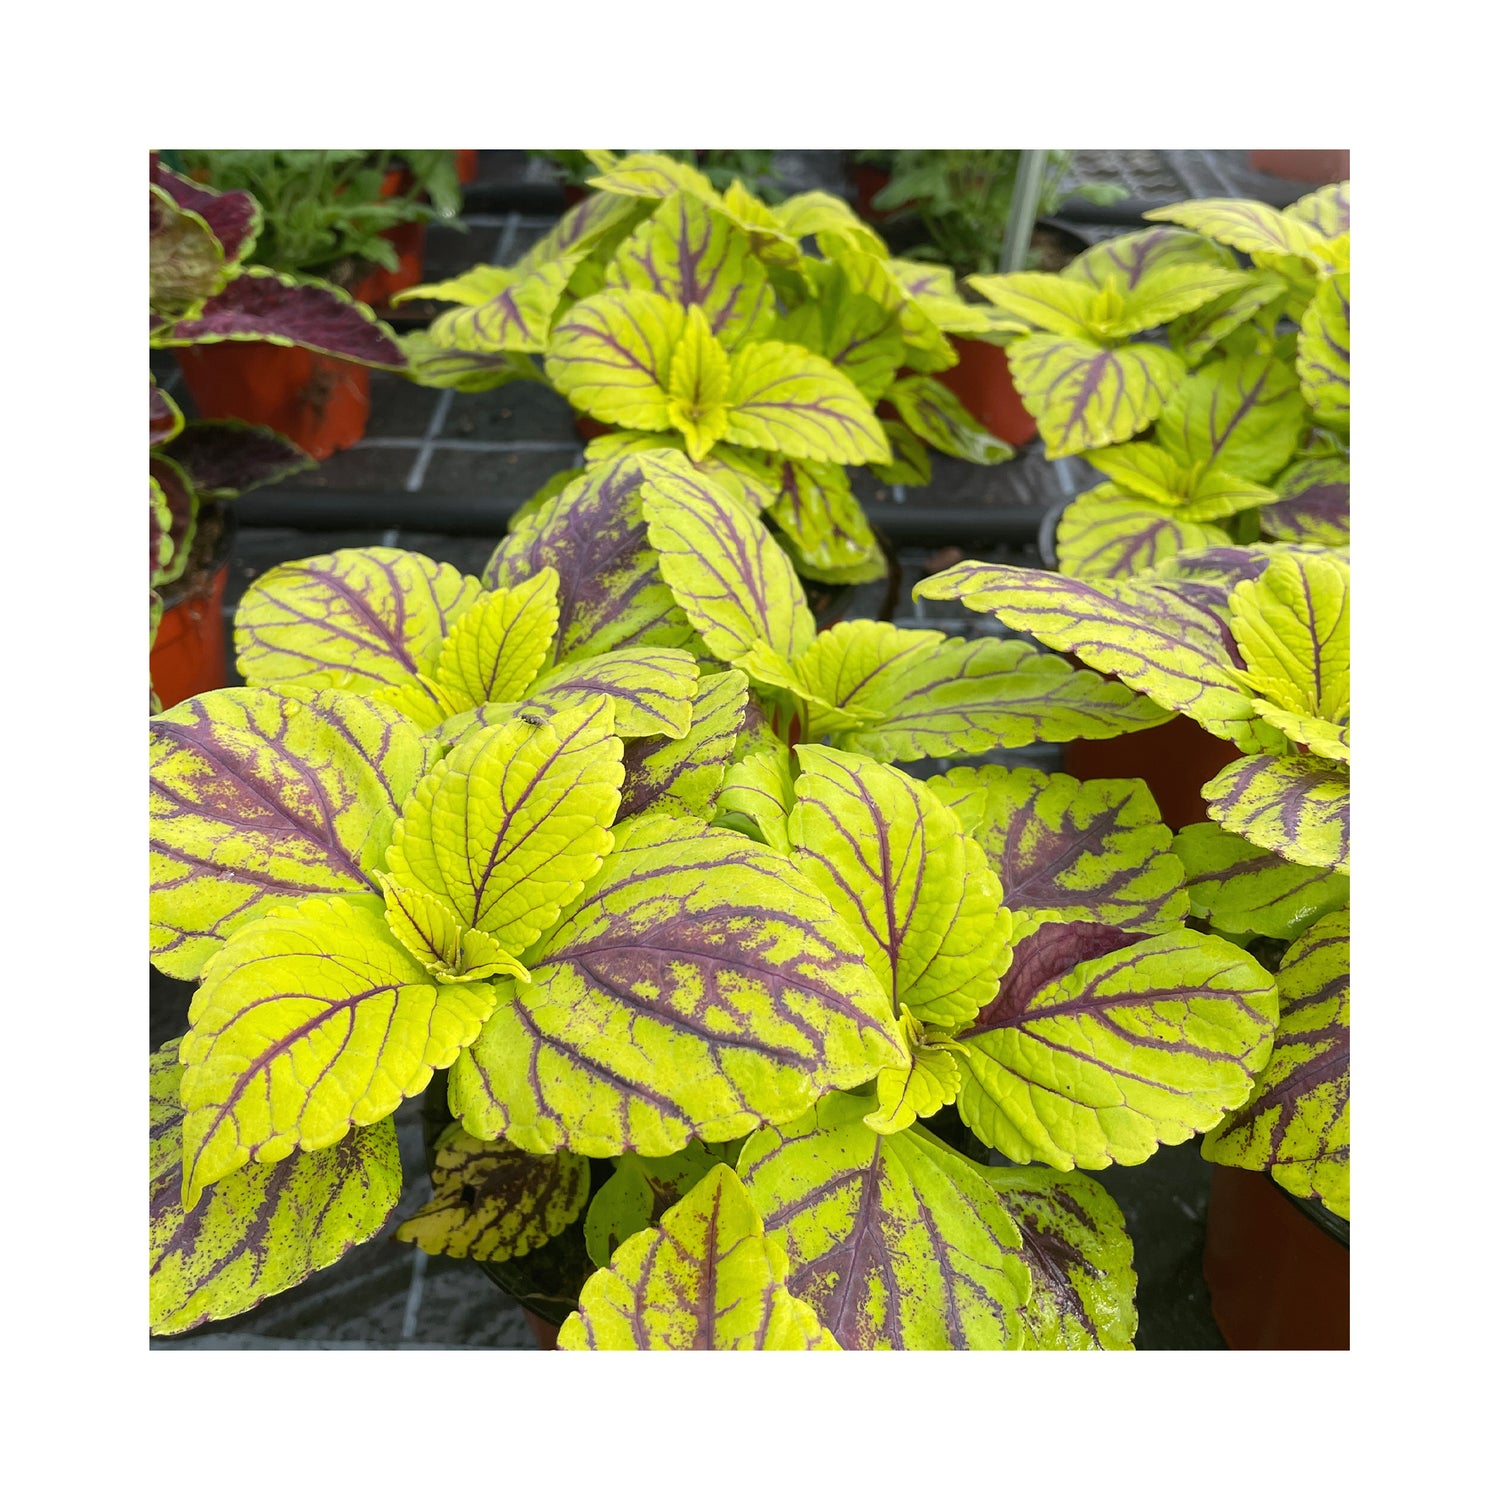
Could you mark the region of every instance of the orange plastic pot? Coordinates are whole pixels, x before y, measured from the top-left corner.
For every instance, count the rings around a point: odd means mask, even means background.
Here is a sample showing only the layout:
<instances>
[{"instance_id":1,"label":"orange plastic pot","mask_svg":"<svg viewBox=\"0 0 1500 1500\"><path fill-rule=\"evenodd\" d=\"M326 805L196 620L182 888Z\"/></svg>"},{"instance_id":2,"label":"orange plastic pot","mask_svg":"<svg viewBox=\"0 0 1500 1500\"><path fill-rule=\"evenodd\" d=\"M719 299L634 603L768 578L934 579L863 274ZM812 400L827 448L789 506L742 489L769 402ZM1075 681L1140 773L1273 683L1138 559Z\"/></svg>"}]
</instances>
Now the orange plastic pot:
<instances>
[{"instance_id":1,"label":"orange plastic pot","mask_svg":"<svg viewBox=\"0 0 1500 1500\"><path fill-rule=\"evenodd\" d=\"M540 1350L556 1350L560 1327L542 1318L528 1309L522 1308L527 1325Z\"/></svg>"},{"instance_id":2,"label":"orange plastic pot","mask_svg":"<svg viewBox=\"0 0 1500 1500\"><path fill-rule=\"evenodd\" d=\"M1268 1175L1231 1167L1215 1166L1209 1202L1203 1266L1214 1318L1230 1349L1349 1349L1349 1254L1347 1225L1316 1205L1304 1205L1279 1189Z\"/></svg>"},{"instance_id":3,"label":"orange plastic pot","mask_svg":"<svg viewBox=\"0 0 1500 1500\"><path fill-rule=\"evenodd\" d=\"M301 348L258 342L228 341L181 348L176 353L199 416L208 419L234 418L271 427L319 461L354 444L363 436L369 412L369 368Z\"/></svg>"},{"instance_id":4,"label":"orange plastic pot","mask_svg":"<svg viewBox=\"0 0 1500 1500\"><path fill-rule=\"evenodd\" d=\"M165 710L197 694L227 686L228 678L223 602L233 544L233 521L228 515L207 574L200 572L163 590L164 609L150 654L151 684Z\"/></svg>"},{"instance_id":5,"label":"orange plastic pot","mask_svg":"<svg viewBox=\"0 0 1500 1500\"><path fill-rule=\"evenodd\" d=\"M1188 824L1208 819L1200 788L1242 754L1231 742L1213 736L1192 720L1181 715L1163 724L1106 740L1074 740L1063 747L1064 772L1079 779L1137 777L1145 781L1158 805L1163 821L1176 832Z\"/></svg>"},{"instance_id":6,"label":"orange plastic pot","mask_svg":"<svg viewBox=\"0 0 1500 1500\"><path fill-rule=\"evenodd\" d=\"M1290 180L1322 185L1348 180L1350 173L1350 152L1346 150L1251 150L1249 154L1249 164L1253 170Z\"/></svg>"},{"instance_id":7,"label":"orange plastic pot","mask_svg":"<svg viewBox=\"0 0 1500 1500\"><path fill-rule=\"evenodd\" d=\"M476 180L478 172L478 150L456 150L455 155L456 174L460 183L466 185Z\"/></svg>"},{"instance_id":8,"label":"orange plastic pot","mask_svg":"<svg viewBox=\"0 0 1500 1500\"><path fill-rule=\"evenodd\" d=\"M892 216L892 211L875 208L873 201L875 196L889 184L891 173L887 170L866 163L856 163L853 168L853 182L855 190L855 210L858 216L868 223L875 224L883 223Z\"/></svg>"},{"instance_id":9,"label":"orange plastic pot","mask_svg":"<svg viewBox=\"0 0 1500 1500\"><path fill-rule=\"evenodd\" d=\"M954 337L952 341L958 356L958 363L949 369L936 372L936 378L956 395L970 415L996 437L1018 448L1038 435L1036 421L1025 408L1014 385L1004 349L981 341Z\"/></svg>"},{"instance_id":10,"label":"orange plastic pot","mask_svg":"<svg viewBox=\"0 0 1500 1500\"><path fill-rule=\"evenodd\" d=\"M601 422L588 415L575 411L573 415L574 429L581 441L587 442L615 431L614 427Z\"/></svg>"}]
</instances>

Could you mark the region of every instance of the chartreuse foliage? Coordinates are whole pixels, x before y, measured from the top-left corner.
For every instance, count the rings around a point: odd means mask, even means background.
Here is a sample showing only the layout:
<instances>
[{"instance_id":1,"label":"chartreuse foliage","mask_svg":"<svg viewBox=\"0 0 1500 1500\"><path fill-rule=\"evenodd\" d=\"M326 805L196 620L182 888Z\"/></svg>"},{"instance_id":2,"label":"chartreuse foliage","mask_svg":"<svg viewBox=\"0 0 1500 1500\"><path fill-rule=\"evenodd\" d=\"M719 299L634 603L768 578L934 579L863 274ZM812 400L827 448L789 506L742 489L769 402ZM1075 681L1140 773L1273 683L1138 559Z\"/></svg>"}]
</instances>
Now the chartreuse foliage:
<instances>
[{"instance_id":1,"label":"chartreuse foliage","mask_svg":"<svg viewBox=\"0 0 1500 1500\"><path fill-rule=\"evenodd\" d=\"M1079 657L1251 751L1202 788L1212 822L1189 825L1167 845L1138 844L1144 895L1152 889L1152 859L1180 864L1182 885L1164 916L1182 916L1184 903L1217 934L1198 938L1201 993L1277 1018L1237 972L1251 940L1290 941L1276 976L1281 1011L1271 1052L1209 1041L1209 1034L1132 1026L1130 998L1181 938L1169 931L1134 947L1120 929L1140 919L1102 903L1096 911L1070 909L1055 890L1032 898L1075 919L1066 943L1044 913L1028 934L1023 904L1014 961L995 999L959 1038L960 1110L971 1126L1014 1159L1027 1150L1062 1165L1058 1152L1087 1165L1099 1149L1127 1161L1131 1136L1145 1118L1156 1136L1183 1100L1137 1087L1123 1090L1134 1116L1079 1115L1094 1072L1168 1041L1179 1058L1209 1046L1227 1083L1235 1067L1255 1074L1254 1092L1210 1129L1203 1151L1215 1161L1269 1171L1288 1189L1348 1216L1349 565L1334 549L1276 545L1186 552L1141 578L1077 580L1029 570L966 564L918 586L918 593L962 600ZM1027 835L1044 857L1047 881L1068 888L1074 879L1063 818L1024 783L1033 772L958 771L931 784L984 843L983 818ZM992 1070L1037 1071L1051 1023L1086 996L1119 1007L1120 1022L1045 1076L1076 1080L1066 1099L1017 1101L1013 1083ZM1182 1128L1212 1095L1205 1077L1169 1130ZM1079 787L1084 806L1109 804L1108 782ZM1057 956L1077 958L1070 941L1092 951L1059 983ZM1001 863L1006 891L1025 890L1027 875ZM1014 784L1000 797L981 784L990 776ZM1179 952L1170 962L1181 976L1193 970ZM1134 893L1119 885L1106 900Z\"/></svg>"},{"instance_id":2,"label":"chartreuse foliage","mask_svg":"<svg viewBox=\"0 0 1500 1500\"><path fill-rule=\"evenodd\" d=\"M830 582L859 582L881 575L886 566L842 466L869 464L888 482L927 483L931 473L925 445L973 462L998 463L1013 451L984 431L931 375L958 359L947 334L990 337L996 325L990 310L963 301L948 271L892 258L881 239L838 198L812 191L771 207L737 181L721 193L697 170L658 153L595 153L594 191L512 267L477 266L462 277L407 292L457 304L406 343L416 379L474 390L520 378L544 380L590 417L620 429L609 445L677 446L712 477L737 466L767 498L759 504L802 574ZM888 401L898 417L876 416L881 401Z\"/></svg>"},{"instance_id":3,"label":"chartreuse foliage","mask_svg":"<svg viewBox=\"0 0 1500 1500\"><path fill-rule=\"evenodd\" d=\"M1171 222L1094 247L1057 276L1000 277L974 284L1040 331L1009 345L1019 388L1054 452L1081 452L1105 479L1066 507L1056 528L1059 567L1071 576L1124 578L1149 571L1176 553L1265 537L1288 542L1342 546L1349 540L1349 195L1347 183L1319 189L1282 212L1251 200L1204 200L1171 205L1146 216ZM1118 282L1127 306L1157 284L1190 283L1188 265L1204 276L1216 264L1235 284L1197 306L1174 312L1167 326L1171 349L1125 345L1092 356L1085 375L1063 375L1057 346L1078 335L1058 322L1059 307L1082 313L1080 283ZM1168 385L1152 384L1129 361L1172 370ZM1250 259L1246 270L1221 269L1231 250ZM1117 343L1095 327L1103 345Z\"/></svg>"},{"instance_id":4,"label":"chartreuse foliage","mask_svg":"<svg viewBox=\"0 0 1500 1500\"><path fill-rule=\"evenodd\" d=\"M259 1233L245 1184L349 1154L438 1072L455 1122L436 1143L435 1198L401 1232L430 1251L500 1260L528 1256L562 1232L581 1233L597 1265L562 1347L1126 1348L1134 1336L1132 1255L1118 1210L1076 1169L1133 1162L1245 1109L1270 1058L1278 1011L1272 976L1224 936L1188 930L1188 875L1142 786L982 767L919 784L884 759L949 753L1158 723L1165 711L1118 685L1024 647L991 661L958 654L934 672L887 626L836 654L816 637L794 570L734 491L677 451L620 452L529 511L477 581L392 549L353 550L270 572L246 593L236 633L248 686L206 695L153 721L153 950L199 984L169 1101L182 1117L179 1177L157 1207L163 1229L222 1205L216 1267ZM1339 713L1336 683L1311 679L1340 649L1315 589L1315 654L1281 647L1292 597L1276 580L1241 609L1246 647L1221 686L1304 717ZM1234 573L1257 585L1264 557L1205 559L1191 588L1228 599ZM608 666L674 660L673 672L610 693ZM1011 1165L974 1162L944 1139L964 1127ZM204 1317L243 1306L205 1272ZM613 1159L614 1172L585 1211L589 1157ZM312 1233L286 1275L294 1279L329 1258ZM909 685L865 687L888 663ZM298 1209L315 1222L324 1204L310 1185Z\"/></svg>"}]
</instances>

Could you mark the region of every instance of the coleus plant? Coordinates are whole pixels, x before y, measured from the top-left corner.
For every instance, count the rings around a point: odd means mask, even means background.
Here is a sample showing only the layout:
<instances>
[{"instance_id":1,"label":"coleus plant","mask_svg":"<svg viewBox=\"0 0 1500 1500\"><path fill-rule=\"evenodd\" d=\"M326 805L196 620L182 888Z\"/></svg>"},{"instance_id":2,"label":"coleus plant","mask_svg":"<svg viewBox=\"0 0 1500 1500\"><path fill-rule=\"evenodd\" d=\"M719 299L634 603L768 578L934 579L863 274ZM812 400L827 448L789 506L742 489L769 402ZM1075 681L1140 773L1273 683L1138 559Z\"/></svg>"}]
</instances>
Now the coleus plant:
<instances>
[{"instance_id":1,"label":"coleus plant","mask_svg":"<svg viewBox=\"0 0 1500 1500\"><path fill-rule=\"evenodd\" d=\"M1181 551L1261 539L1335 546L1348 542L1349 368L1349 184L1322 187L1282 212L1252 200L1194 200L1151 211L1146 217L1166 223L1097 245L1058 274L975 278L971 283L1030 330L1007 346L1019 390L1054 455L1080 454L1106 478L1064 509L1056 530L1059 567L1070 575L1130 577ZM1120 342L1156 326L1155 342ZM1249 258L1246 268L1234 264L1235 250Z\"/></svg>"},{"instance_id":2,"label":"coleus plant","mask_svg":"<svg viewBox=\"0 0 1500 1500\"><path fill-rule=\"evenodd\" d=\"M406 293L458 304L406 341L415 379L472 391L523 378L548 382L585 415L619 430L589 449L591 459L644 446L676 446L708 475L742 486L762 509L805 577L841 584L882 576L886 563L855 498L843 466L870 465L885 481L926 484L932 475L926 446L982 464L1008 459L1013 451L978 425L931 373L957 362L948 332L987 334L995 322L988 309L964 302L945 268L895 259L841 199L813 191L769 206L736 181L720 193L698 169L657 153L597 154L593 192L512 267L477 266L463 276Z\"/></svg>"},{"instance_id":3,"label":"coleus plant","mask_svg":"<svg viewBox=\"0 0 1500 1500\"><path fill-rule=\"evenodd\" d=\"M153 962L199 983L186 1036L153 1058L153 1328L166 1333L245 1309L379 1231L400 1189L390 1114L438 1071L453 1120L434 1144L434 1201L398 1231L428 1250L504 1262L580 1228L600 1271L580 1287L560 1347L1124 1347L1134 1335L1132 1254L1118 1209L1080 1169L1140 1160L1241 1107L1271 1047L1277 992L1265 970L1223 937L1188 930L1185 872L1142 786L983 767L923 784L861 750L803 740L733 665L747 620L776 643L812 634L793 569L763 529L679 454L658 451L600 466L524 519L478 580L394 549L355 549L272 570L244 596L235 637L248 686L203 696L153 720ZM932 720L899 735L963 734L997 694L996 671L969 689L938 682ZM1015 1166L975 1162L921 1122L947 1109ZM719 522L692 571L667 561L679 525L700 523L707 497ZM1092 712L1136 728L1119 686L1096 683ZM858 692L832 695L869 733L883 718ZM614 1165L591 1200L589 1159ZM1077 688L1060 696L1060 720L1077 712ZM1033 686L1022 719L1043 723Z\"/></svg>"},{"instance_id":4,"label":"coleus plant","mask_svg":"<svg viewBox=\"0 0 1500 1500\"><path fill-rule=\"evenodd\" d=\"M376 320L370 309L327 282L275 272L249 263L261 225L261 210L252 195L242 191L217 192L170 171L152 154L150 190L150 343L153 350L227 341L256 341L299 346L374 367L403 369L406 359L390 329ZM152 639L161 607L158 590L174 581L188 565L202 502L220 500L306 467L311 461L296 446L267 429L236 422L196 422L186 426L180 409L151 379L151 569Z\"/></svg>"},{"instance_id":5,"label":"coleus plant","mask_svg":"<svg viewBox=\"0 0 1500 1500\"><path fill-rule=\"evenodd\" d=\"M921 597L959 600L1133 687L1164 709L1180 712L1245 753L1201 789L1211 821L1182 828L1172 846L1185 867L1194 916L1243 945L1290 943L1280 959L1282 1014L1273 1051L1249 1100L1209 1134L1203 1151L1211 1160L1266 1171L1297 1196L1316 1197L1346 1219L1349 1213L1349 1100L1350 570L1342 549L1277 543L1184 552L1138 577L1074 579L1036 570L966 562L916 586Z\"/></svg>"}]
</instances>

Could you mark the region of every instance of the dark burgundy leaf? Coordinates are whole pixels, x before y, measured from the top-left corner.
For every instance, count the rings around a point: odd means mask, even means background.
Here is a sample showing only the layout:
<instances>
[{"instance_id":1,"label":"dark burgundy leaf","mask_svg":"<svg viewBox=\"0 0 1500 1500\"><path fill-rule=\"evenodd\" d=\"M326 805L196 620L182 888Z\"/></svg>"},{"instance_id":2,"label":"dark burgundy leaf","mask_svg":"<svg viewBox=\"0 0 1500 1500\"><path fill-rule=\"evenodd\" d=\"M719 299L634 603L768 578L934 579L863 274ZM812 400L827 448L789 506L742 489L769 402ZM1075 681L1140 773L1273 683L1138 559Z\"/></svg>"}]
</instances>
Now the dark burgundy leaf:
<instances>
[{"instance_id":1,"label":"dark burgundy leaf","mask_svg":"<svg viewBox=\"0 0 1500 1500\"><path fill-rule=\"evenodd\" d=\"M151 165L151 182L166 191L179 207L195 212L204 219L222 247L226 263L236 264L247 256L259 231L261 216L259 205L247 191L221 192L194 182L162 166L153 153Z\"/></svg>"},{"instance_id":2,"label":"dark burgundy leaf","mask_svg":"<svg viewBox=\"0 0 1500 1500\"><path fill-rule=\"evenodd\" d=\"M170 457L179 465L196 491L203 496L224 500L262 484L272 483L316 465L314 460L289 440L270 429L236 421L205 421L188 424L170 448Z\"/></svg>"},{"instance_id":3,"label":"dark burgundy leaf","mask_svg":"<svg viewBox=\"0 0 1500 1500\"><path fill-rule=\"evenodd\" d=\"M1005 974L996 997L983 1008L967 1031L973 1032L990 1030L1016 1021L1039 990L1078 965L1139 942L1149 935L1106 924L1081 922L1047 923L1021 940L1015 947L1012 962Z\"/></svg>"}]
</instances>

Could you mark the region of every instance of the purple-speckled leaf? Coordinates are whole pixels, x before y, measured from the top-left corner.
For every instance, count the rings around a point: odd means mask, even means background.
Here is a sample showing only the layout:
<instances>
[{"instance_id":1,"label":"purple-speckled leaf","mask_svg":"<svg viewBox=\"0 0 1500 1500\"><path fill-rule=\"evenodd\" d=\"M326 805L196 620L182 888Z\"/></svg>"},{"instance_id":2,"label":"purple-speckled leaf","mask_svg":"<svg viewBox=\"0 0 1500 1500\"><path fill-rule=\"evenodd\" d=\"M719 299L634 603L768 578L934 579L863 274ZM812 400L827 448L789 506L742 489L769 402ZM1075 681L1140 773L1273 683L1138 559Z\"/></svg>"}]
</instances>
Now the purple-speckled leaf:
<instances>
[{"instance_id":1,"label":"purple-speckled leaf","mask_svg":"<svg viewBox=\"0 0 1500 1500\"><path fill-rule=\"evenodd\" d=\"M642 470L638 455L628 453L592 467L526 519L524 525L499 543L482 576L487 588L514 586L547 566L557 571L559 616L553 659L560 663L630 646L699 647L696 633L662 579L655 552L650 547L640 497Z\"/></svg>"},{"instance_id":2,"label":"purple-speckled leaf","mask_svg":"<svg viewBox=\"0 0 1500 1500\"><path fill-rule=\"evenodd\" d=\"M1260 511L1263 532L1281 541L1338 546L1350 544L1349 460L1338 458L1315 458L1296 462L1275 479L1274 486L1281 499Z\"/></svg>"},{"instance_id":3,"label":"purple-speckled leaf","mask_svg":"<svg viewBox=\"0 0 1500 1500\"><path fill-rule=\"evenodd\" d=\"M1238 355L1201 367L1178 385L1156 423L1155 440L1183 466L1198 464L1220 466L1243 478L1261 482L1286 465L1298 443L1306 420L1296 374L1273 355Z\"/></svg>"},{"instance_id":4,"label":"purple-speckled leaf","mask_svg":"<svg viewBox=\"0 0 1500 1500\"><path fill-rule=\"evenodd\" d=\"M298 1153L273 1165L250 1164L211 1187L190 1211L182 1203L183 1116L178 1038L152 1054L150 1068L150 1326L152 1334L179 1334L210 1320L234 1316L301 1282L380 1230L400 1196L402 1173L394 1120L355 1130L325 1151Z\"/></svg>"},{"instance_id":5,"label":"purple-speckled leaf","mask_svg":"<svg viewBox=\"0 0 1500 1500\"><path fill-rule=\"evenodd\" d=\"M227 937L272 906L318 894L373 892L397 814L426 768L431 751L398 713L351 694L331 691L295 695L259 688L231 688L191 699L151 720L151 950L155 967L177 978L193 978Z\"/></svg>"},{"instance_id":6,"label":"purple-speckled leaf","mask_svg":"<svg viewBox=\"0 0 1500 1500\"><path fill-rule=\"evenodd\" d=\"M645 814L615 829L615 850L554 929L523 955L534 983L519 985L450 1074L450 1101L469 1133L486 1139L501 1134L523 1149L614 1156L628 1150L655 1157L679 1150L694 1136L707 1142L730 1141L764 1124L794 1119L828 1090L855 1087L905 1055L888 1004L855 942L789 860L740 835L711 828L701 820Z\"/></svg>"},{"instance_id":7,"label":"purple-speckled leaf","mask_svg":"<svg viewBox=\"0 0 1500 1500\"><path fill-rule=\"evenodd\" d=\"M1132 291L1149 272L1170 266L1193 266L1234 267L1234 258L1221 247L1199 235L1186 230L1162 226L1150 228L1110 239L1089 249L1068 263L1061 275L1101 290L1112 275L1125 292Z\"/></svg>"},{"instance_id":8,"label":"purple-speckled leaf","mask_svg":"<svg viewBox=\"0 0 1500 1500\"><path fill-rule=\"evenodd\" d=\"M183 429L184 421L181 411L168 395L158 387L152 377L150 389L150 444L154 446L170 441Z\"/></svg>"},{"instance_id":9,"label":"purple-speckled leaf","mask_svg":"<svg viewBox=\"0 0 1500 1500\"><path fill-rule=\"evenodd\" d=\"M1133 942L1135 935L1106 923L1048 924L1017 944L1015 959L995 999L960 1037L967 1050L957 1056L963 1079L958 1101L960 1117L987 1143L1020 1165L1037 1158L1060 1170L1140 1163L1162 1144L1177 1144L1243 1103L1270 1051L1278 1012L1274 979L1237 946L1219 937L1181 929Z\"/></svg>"},{"instance_id":10,"label":"purple-speckled leaf","mask_svg":"<svg viewBox=\"0 0 1500 1500\"><path fill-rule=\"evenodd\" d=\"M368 307L329 283L252 268L238 275L205 303L198 315L178 322L158 341L168 346L225 341L260 341L302 347L357 363L394 370L406 368L406 357L391 329L379 321Z\"/></svg>"},{"instance_id":11,"label":"purple-speckled leaf","mask_svg":"<svg viewBox=\"0 0 1500 1500\"><path fill-rule=\"evenodd\" d=\"M1331 868L1346 873L1349 869L1350 827L1350 776L1348 766L1310 755L1260 756L1238 759L1202 789L1210 817L1231 832L1299 864Z\"/></svg>"},{"instance_id":12,"label":"purple-speckled leaf","mask_svg":"<svg viewBox=\"0 0 1500 1500\"><path fill-rule=\"evenodd\" d=\"M685 191L672 193L618 250L605 275L606 288L652 291L684 307L701 306L712 333L728 351L766 332L774 316L774 297L763 266L753 254L747 237L695 195Z\"/></svg>"},{"instance_id":13,"label":"purple-speckled leaf","mask_svg":"<svg viewBox=\"0 0 1500 1500\"><path fill-rule=\"evenodd\" d=\"M1141 934L1181 925L1190 910L1182 862L1172 850L1172 836L1144 782L1133 779L1080 780L1022 767L961 767L927 782L930 789L957 814L966 832L976 839L1001 879L1007 908L1033 926L1040 922L1126 926Z\"/></svg>"},{"instance_id":14,"label":"purple-speckled leaf","mask_svg":"<svg viewBox=\"0 0 1500 1500\"><path fill-rule=\"evenodd\" d=\"M317 462L286 438L268 428L237 421L197 421L187 425L171 446L170 457L183 469L199 495L217 499L229 499L252 488L281 480L315 466Z\"/></svg>"},{"instance_id":15,"label":"purple-speckled leaf","mask_svg":"<svg viewBox=\"0 0 1500 1500\"><path fill-rule=\"evenodd\" d=\"M221 192L194 182L164 167L153 157L151 168L151 182L166 192L177 205L201 216L223 249L226 269L233 269L248 257L260 230L262 219L260 206L250 193L238 190Z\"/></svg>"},{"instance_id":16,"label":"purple-speckled leaf","mask_svg":"<svg viewBox=\"0 0 1500 1500\"><path fill-rule=\"evenodd\" d=\"M160 454L152 454L150 461L150 477L159 488L170 513L169 543L165 568L153 576L153 586L159 587L180 577L187 566L196 529L198 510L198 498L186 474L172 459Z\"/></svg>"},{"instance_id":17,"label":"purple-speckled leaf","mask_svg":"<svg viewBox=\"0 0 1500 1500\"><path fill-rule=\"evenodd\" d=\"M669 813L684 813L709 818L746 716L748 678L736 669L700 677L696 685L687 736L674 739L659 735L628 742L624 756L625 775L617 821L647 810Z\"/></svg>"}]
</instances>

